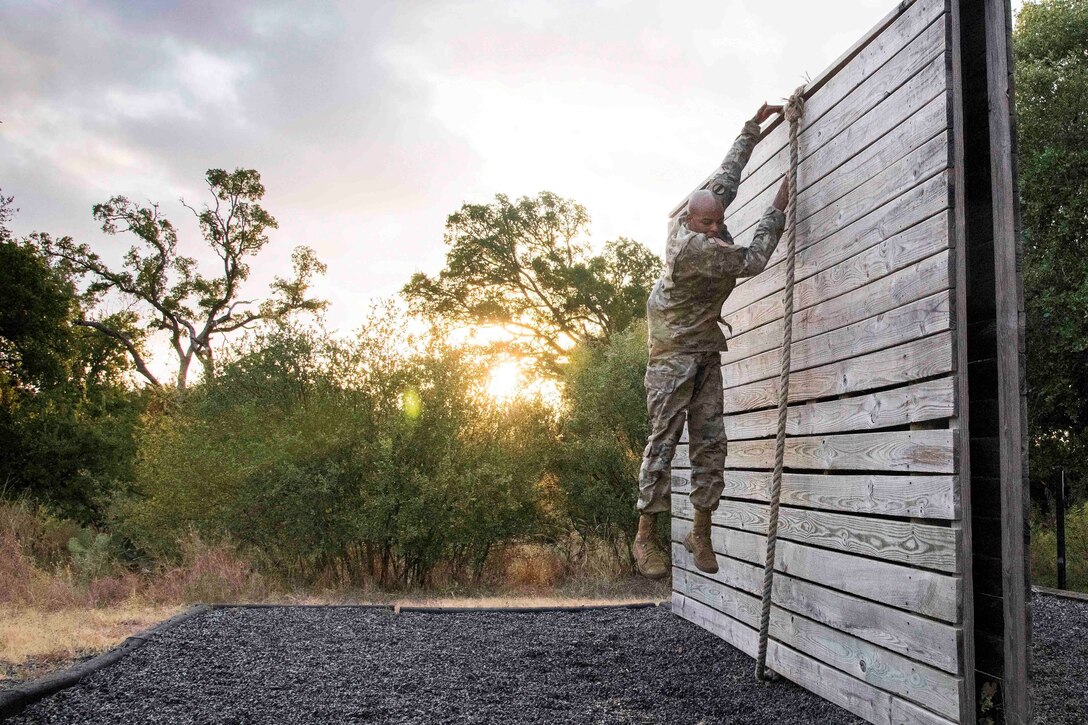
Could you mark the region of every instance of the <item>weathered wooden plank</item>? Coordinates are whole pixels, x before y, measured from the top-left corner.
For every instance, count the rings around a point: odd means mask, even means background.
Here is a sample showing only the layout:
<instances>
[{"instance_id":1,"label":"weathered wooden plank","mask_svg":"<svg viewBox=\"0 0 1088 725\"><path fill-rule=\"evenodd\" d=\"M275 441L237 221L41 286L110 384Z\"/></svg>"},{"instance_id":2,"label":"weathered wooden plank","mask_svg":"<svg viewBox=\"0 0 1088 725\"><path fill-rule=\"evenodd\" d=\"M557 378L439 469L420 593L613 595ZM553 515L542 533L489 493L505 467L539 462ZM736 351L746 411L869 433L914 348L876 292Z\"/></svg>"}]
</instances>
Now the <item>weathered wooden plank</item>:
<instances>
[{"instance_id":1,"label":"weathered wooden plank","mask_svg":"<svg viewBox=\"0 0 1088 725\"><path fill-rule=\"evenodd\" d=\"M807 94L805 112L800 125L802 160L827 145L829 141L867 114L887 116L889 128L912 113L920 106L911 107L901 88L944 50L944 40L939 31L940 23L933 22L945 11L937 3L926 3L915 7L922 13L904 19L897 29L905 32L888 36L889 43L897 43L894 48L873 48L866 56L855 60L820 93ZM787 163L788 125L780 124L772 129L753 152L742 180L741 191L746 193L734 201L733 208L741 208L756 194L772 185ZM867 145L854 138L854 152ZM766 173L769 166L773 174Z\"/></svg>"},{"instance_id":2,"label":"weathered wooden plank","mask_svg":"<svg viewBox=\"0 0 1088 725\"><path fill-rule=\"evenodd\" d=\"M949 241L947 219L939 214L904 232L831 266L818 270L810 268L801 271L815 273L794 282L794 308L798 311L854 290L946 249ZM783 306L782 290L776 288L771 294L744 307L731 307L727 299L728 320L735 335L781 318Z\"/></svg>"},{"instance_id":3,"label":"weathered wooden plank","mask_svg":"<svg viewBox=\"0 0 1088 725\"><path fill-rule=\"evenodd\" d=\"M950 288L951 278L950 254L946 250L908 266L847 293L795 312L793 319L793 339L797 342L874 317ZM756 342L741 341L742 334L737 336L738 343L755 353Z\"/></svg>"},{"instance_id":4,"label":"weathered wooden plank","mask_svg":"<svg viewBox=\"0 0 1088 725\"><path fill-rule=\"evenodd\" d=\"M784 467L792 469L887 471L910 472L955 473L954 436L947 430L914 430L786 438ZM772 468L775 440L749 440L730 443L725 468Z\"/></svg>"},{"instance_id":5,"label":"weathered wooden plank","mask_svg":"<svg viewBox=\"0 0 1088 725\"><path fill-rule=\"evenodd\" d=\"M780 511L779 537L806 544L917 566L953 573L958 572L958 531L948 527L894 520L874 519L835 513L803 510L783 507ZM767 529L767 507L761 504L724 499L711 517L715 525L764 534ZM693 511L686 495L673 494L673 515L682 518L692 518Z\"/></svg>"},{"instance_id":6,"label":"weathered wooden plank","mask_svg":"<svg viewBox=\"0 0 1088 725\"><path fill-rule=\"evenodd\" d=\"M945 377L898 388L848 398L809 403L787 409L786 434L794 436L894 427L910 423L952 417L955 413L955 380L951 377ZM731 441L771 436L777 432L778 410L769 410L726 416L724 421L727 437Z\"/></svg>"},{"instance_id":7,"label":"weathered wooden plank","mask_svg":"<svg viewBox=\"0 0 1088 725\"><path fill-rule=\"evenodd\" d=\"M780 538L775 558L775 570L834 589L953 624L960 621L961 580L955 576L844 552L821 549ZM715 552L762 567L767 551L767 540L762 534L716 526L709 529ZM672 541L681 541L690 528L690 520L677 516L672 519Z\"/></svg>"},{"instance_id":8,"label":"weathered wooden plank","mask_svg":"<svg viewBox=\"0 0 1088 725\"><path fill-rule=\"evenodd\" d=\"M897 346L826 365L791 373L788 401L793 402L857 392L904 383L953 371L953 353L951 333L939 333ZM730 388L724 391L724 408L726 412L751 410L777 405L779 380L770 378L743 386Z\"/></svg>"},{"instance_id":9,"label":"weathered wooden plank","mask_svg":"<svg viewBox=\"0 0 1088 725\"><path fill-rule=\"evenodd\" d=\"M779 539L776 552L776 571L870 600L953 624L960 621L961 580L956 576L842 552L808 546L785 539ZM713 525L711 533L713 547L716 553L763 567L767 542L764 535ZM680 542L690 529L690 520L674 516L671 531L673 541Z\"/></svg>"},{"instance_id":10,"label":"weathered wooden plank","mask_svg":"<svg viewBox=\"0 0 1088 725\"><path fill-rule=\"evenodd\" d=\"M953 721L925 709L901 698L892 697L889 715L892 723L898 725L902 724L919 725L953 725ZM966 681L960 684L960 696L961 711L966 698Z\"/></svg>"},{"instance_id":11,"label":"weathered wooden plank","mask_svg":"<svg viewBox=\"0 0 1088 725\"><path fill-rule=\"evenodd\" d=\"M798 166L798 211L802 218L828 206L863 185L940 134L946 127L947 103L945 94L939 94L891 130L887 130L889 121L874 122L870 118L862 126L866 133L857 139L858 146L845 146L834 143L826 145L800 162ZM772 162L765 165L744 184L766 185L767 189L757 194L747 188L738 190L738 197L747 201L733 203L728 224L739 233L750 225L753 217L766 208L768 192L776 190L781 178L788 170L788 157L785 149ZM872 114L897 115L915 110L886 106L874 110Z\"/></svg>"},{"instance_id":12,"label":"weathered wooden plank","mask_svg":"<svg viewBox=\"0 0 1088 725\"><path fill-rule=\"evenodd\" d=\"M943 54L933 58L923 70L889 98L862 122L846 128L834 142L844 149L862 149L858 137L887 133L944 91L935 84L943 84L945 73L945 59ZM815 214L816 209L799 209L798 232L799 248L808 247L879 204L870 203L868 208L861 200L846 204L841 200L833 206L843 208L843 214L834 216ZM773 197L774 187L770 187L755 197L749 205L728 216L726 220L733 236L741 245L750 243L753 226ZM886 179L878 184L875 178L852 193L856 200L860 198L855 192L879 193L887 199L895 196L891 192L898 188L893 181ZM780 259L783 250L775 250ZM815 149L803 146L808 152ZM865 128L870 125L876 128Z\"/></svg>"},{"instance_id":13,"label":"weathered wooden plank","mask_svg":"<svg viewBox=\"0 0 1088 725\"><path fill-rule=\"evenodd\" d=\"M880 170L873 176L830 203L817 205L819 199L800 193L798 201L797 240L800 248L806 248L864 216L873 210L948 167L949 163L947 139L942 144L939 134ZM751 207L739 212L728 223L738 243L749 243L752 227L759 219L777 191L774 186L752 201ZM823 178L830 184L847 172L838 170ZM842 184L831 189L836 194Z\"/></svg>"},{"instance_id":14,"label":"weathered wooden plank","mask_svg":"<svg viewBox=\"0 0 1088 725\"><path fill-rule=\"evenodd\" d=\"M882 689L890 691L949 716L958 715L959 679L946 673L804 617L792 615L778 606L771 606L770 636L784 644ZM674 568L674 587L684 595L734 616L750 626L758 625L759 599L684 569Z\"/></svg>"},{"instance_id":15,"label":"weathered wooden plank","mask_svg":"<svg viewBox=\"0 0 1088 725\"><path fill-rule=\"evenodd\" d=\"M947 10L947 0L904 0L869 32L808 84L805 96L810 110L802 121L802 129L813 123L869 76L885 64ZM763 142L756 148L745 171L745 178L749 176L785 147L787 140L786 127L780 115L769 123L762 133ZM686 197L673 208L669 216L674 216L684 209ZM704 188L718 171L714 170L697 188Z\"/></svg>"},{"instance_id":16,"label":"weathered wooden plank","mask_svg":"<svg viewBox=\"0 0 1088 725\"><path fill-rule=\"evenodd\" d=\"M947 330L951 327L951 293L947 290L832 331L798 341L791 346L791 374L810 368L852 358ZM780 349L772 345L768 350L723 366L723 387L731 388L780 375ZM762 327L751 333L763 338ZM767 327L772 332L778 325L772 325Z\"/></svg>"},{"instance_id":17,"label":"weathered wooden plank","mask_svg":"<svg viewBox=\"0 0 1088 725\"><path fill-rule=\"evenodd\" d=\"M957 674L959 649L959 630L955 627L913 614L886 607L779 573L774 580L772 601L782 609L799 614L838 630L953 674ZM719 573L701 575L758 597L762 596L763 568L721 556ZM681 544L673 543L672 548L673 566L697 574L693 557Z\"/></svg>"},{"instance_id":18,"label":"weathered wooden plank","mask_svg":"<svg viewBox=\"0 0 1088 725\"><path fill-rule=\"evenodd\" d=\"M674 587L672 598L672 612L677 614L710 631L729 642L738 649L754 658L757 652L758 642L758 631L735 618L726 616L719 610L704 604Z\"/></svg>"},{"instance_id":19,"label":"weathered wooden plank","mask_svg":"<svg viewBox=\"0 0 1088 725\"><path fill-rule=\"evenodd\" d=\"M783 473L780 495L781 504L824 510L866 514L951 520L960 518L959 489L958 475L829 475L794 473ZM768 502L771 483L771 473L762 471L725 470L723 496ZM682 470L673 473L672 493L690 492L690 471Z\"/></svg>"},{"instance_id":20,"label":"weathered wooden plank","mask_svg":"<svg viewBox=\"0 0 1088 725\"><path fill-rule=\"evenodd\" d=\"M753 596L737 589L722 585L712 580L684 569L673 566L673 589L707 605L751 627L758 627L760 614L760 601Z\"/></svg>"},{"instance_id":21,"label":"weathered wooden plank","mask_svg":"<svg viewBox=\"0 0 1088 725\"><path fill-rule=\"evenodd\" d=\"M926 144L946 130L948 111L946 94L940 93L907 119L880 137L871 141L869 136L858 139L859 143L868 145L859 153L839 165L841 156L854 150L834 143L825 146L808 157L806 162L812 165L814 177L819 169L832 169L798 194L804 198L804 209L812 211L826 208L875 177L882 171ZM866 124L865 128L873 134L882 130L884 124Z\"/></svg>"},{"instance_id":22,"label":"weathered wooden plank","mask_svg":"<svg viewBox=\"0 0 1088 725\"><path fill-rule=\"evenodd\" d=\"M949 79L952 136L953 198L951 237L955 257L957 261L955 275L955 318L962 322L955 327L957 370L963 371L968 369L968 318L966 192L964 96L961 30L961 4L952 1L948 22L950 56ZM960 520L952 524L961 529L960 556L963 588L962 593L963 673L965 680L964 694L959 722L969 723L977 715L975 598L974 594L972 504L972 475L969 449L970 425L972 413L969 401L969 380L967 375L956 375L958 403L957 417L950 422L950 427L959 434L960 470L958 497L960 504Z\"/></svg>"},{"instance_id":23,"label":"weathered wooden plank","mask_svg":"<svg viewBox=\"0 0 1088 725\"><path fill-rule=\"evenodd\" d=\"M805 239L805 246L809 246L827 237L905 192L948 168L948 139L944 136L938 136L915 151L899 160L864 184L836 201L831 205L809 210L808 216L798 222L798 238ZM784 255L784 249L779 254Z\"/></svg>"},{"instance_id":24,"label":"weathered wooden plank","mask_svg":"<svg viewBox=\"0 0 1088 725\"><path fill-rule=\"evenodd\" d=\"M1019 204L1016 161L1017 145L1014 96L1010 0L986 0L985 23L991 183L999 381L997 386L1000 424L1000 458L1002 518L1004 522L1002 541L1002 572L1005 624L1004 651L1004 694L1005 715L1007 723L1030 723L1032 714L1030 680L1031 656L1031 631L1029 603L1030 572L1027 520L1030 504L1026 482L1023 356L1024 306Z\"/></svg>"},{"instance_id":25,"label":"weathered wooden plank","mask_svg":"<svg viewBox=\"0 0 1088 725\"><path fill-rule=\"evenodd\" d=\"M913 189L828 238L796 253L796 279L804 279L888 239L903 235L902 243L905 247L920 239L919 233L929 234L932 229L919 230L914 228L919 223L936 215L949 207L949 183L947 175L940 175ZM783 289L784 265L776 264L769 267L761 274L746 280L734 290L726 302L725 310L730 313L750 303Z\"/></svg>"},{"instance_id":26,"label":"weathered wooden plank","mask_svg":"<svg viewBox=\"0 0 1088 725\"><path fill-rule=\"evenodd\" d=\"M923 283L902 280L910 275L909 267L918 275L935 273L932 269L940 263L935 257L948 249L947 227L940 216L917 226L934 230L934 235L918 239L917 235L911 235L918 243L908 246L897 236L798 283L793 289L794 320L803 330L819 312L805 310L823 304L821 309L849 310L856 298L870 292L874 297L874 306L868 315L853 314L853 320L871 316L896 306L897 299L909 298L912 286L922 297L951 286L949 279L931 279ZM727 318L735 336L782 318L783 297L780 290L732 313ZM825 330L842 325L829 322L823 326Z\"/></svg>"},{"instance_id":27,"label":"weathered wooden plank","mask_svg":"<svg viewBox=\"0 0 1088 725\"><path fill-rule=\"evenodd\" d=\"M876 725L950 725L951 721L945 719L781 644L772 640L768 644L767 663L775 672ZM675 591L672 598L672 610L680 616L726 640L750 656L754 658L758 644L756 631L706 605Z\"/></svg>"}]
</instances>

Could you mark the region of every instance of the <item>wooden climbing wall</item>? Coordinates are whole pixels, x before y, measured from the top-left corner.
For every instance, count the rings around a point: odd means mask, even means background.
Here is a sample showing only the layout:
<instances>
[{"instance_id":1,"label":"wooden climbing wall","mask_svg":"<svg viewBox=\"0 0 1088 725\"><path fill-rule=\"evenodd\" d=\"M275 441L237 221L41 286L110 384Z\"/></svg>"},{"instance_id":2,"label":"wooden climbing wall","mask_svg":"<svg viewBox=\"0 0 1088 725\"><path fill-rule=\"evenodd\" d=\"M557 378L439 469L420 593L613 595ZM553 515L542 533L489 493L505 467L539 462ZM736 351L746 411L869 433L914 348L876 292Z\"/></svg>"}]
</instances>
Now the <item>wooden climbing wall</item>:
<instances>
[{"instance_id":1,"label":"wooden climbing wall","mask_svg":"<svg viewBox=\"0 0 1088 725\"><path fill-rule=\"evenodd\" d=\"M1011 106L1008 3L997 0L915 0L901 4L809 86L800 137L797 273L788 426L768 663L778 673L874 723L1030 722L1026 541L1026 460L1024 450L1022 292L1019 270L1019 222L1015 191L1015 133ZM784 272L782 243L763 273L738 285L722 311L733 332L721 364L729 448L723 499L713 517L712 536L721 571L704 576L680 543L691 527L687 446L680 445L673 465L673 611L755 656L770 481L773 466ZM738 244L746 244L788 167L788 128L777 122L756 147L726 221Z\"/></svg>"}]
</instances>

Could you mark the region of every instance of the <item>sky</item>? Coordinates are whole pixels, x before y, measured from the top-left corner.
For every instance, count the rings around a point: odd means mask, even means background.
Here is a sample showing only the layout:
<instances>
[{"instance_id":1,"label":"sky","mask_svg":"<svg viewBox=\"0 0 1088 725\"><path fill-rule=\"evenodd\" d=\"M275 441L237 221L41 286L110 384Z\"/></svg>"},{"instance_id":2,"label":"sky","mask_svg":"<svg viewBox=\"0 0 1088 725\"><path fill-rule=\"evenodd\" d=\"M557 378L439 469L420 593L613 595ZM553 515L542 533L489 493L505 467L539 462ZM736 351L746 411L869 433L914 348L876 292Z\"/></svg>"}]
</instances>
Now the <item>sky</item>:
<instances>
[{"instance_id":1,"label":"sky","mask_svg":"<svg viewBox=\"0 0 1088 725\"><path fill-rule=\"evenodd\" d=\"M464 202L487 203L499 192L515 198L547 190L577 200L589 210L593 245L626 235L662 254L667 213L719 163L741 126L763 101L779 102L807 78L815 77L895 6L888 0L837 0L832 4L789 0L672 2L599 0L279 2L216 1L36 2L5 0L0 9L0 190L15 197L14 232L69 235L118 261L131 240L104 235L91 217L91 206L114 195L160 203L161 212L178 225L182 253L208 260L195 222L178 199L199 206L209 199L202 177L208 168L257 168L267 189L264 205L280 223L255 263L247 292L259 293L275 275L289 273L291 251L298 243L312 246L329 268L314 292L331 303L325 318L332 328L347 331L360 324L371 300L395 294L416 270L436 274L444 261L444 219Z\"/></svg>"}]
</instances>

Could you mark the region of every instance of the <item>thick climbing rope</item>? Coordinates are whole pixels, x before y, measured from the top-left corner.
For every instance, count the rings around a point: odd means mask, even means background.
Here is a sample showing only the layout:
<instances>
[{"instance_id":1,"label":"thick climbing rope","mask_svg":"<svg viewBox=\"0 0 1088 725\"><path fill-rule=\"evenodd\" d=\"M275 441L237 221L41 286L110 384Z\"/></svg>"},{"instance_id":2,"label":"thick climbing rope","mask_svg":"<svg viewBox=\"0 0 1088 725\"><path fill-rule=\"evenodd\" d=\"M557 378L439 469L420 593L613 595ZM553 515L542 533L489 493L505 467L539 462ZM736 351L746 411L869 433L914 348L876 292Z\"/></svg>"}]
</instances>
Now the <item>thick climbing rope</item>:
<instances>
[{"instance_id":1,"label":"thick climbing rope","mask_svg":"<svg viewBox=\"0 0 1088 725\"><path fill-rule=\"evenodd\" d=\"M778 417L774 466L771 483L762 602L756 671L756 677L762 681L777 679L777 675L766 667L766 661L776 548L788 405L792 336L793 297L795 272L797 184L798 174L799 123L803 113L805 86L800 86L785 104L784 115L789 125L789 184L786 214L786 259L784 295L783 333L778 403Z\"/></svg>"}]
</instances>

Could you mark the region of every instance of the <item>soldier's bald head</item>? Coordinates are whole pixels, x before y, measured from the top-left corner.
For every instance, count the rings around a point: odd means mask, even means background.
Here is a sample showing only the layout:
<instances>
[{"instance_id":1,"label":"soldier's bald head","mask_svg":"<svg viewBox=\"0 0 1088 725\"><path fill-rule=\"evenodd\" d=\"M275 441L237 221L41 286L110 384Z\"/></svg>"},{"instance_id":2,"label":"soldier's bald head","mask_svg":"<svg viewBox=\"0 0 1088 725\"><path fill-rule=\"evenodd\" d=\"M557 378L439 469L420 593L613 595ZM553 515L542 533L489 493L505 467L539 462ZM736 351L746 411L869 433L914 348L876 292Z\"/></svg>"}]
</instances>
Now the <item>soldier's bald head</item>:
<instances>
[{"instance_id":1,"label":"soldier's bald head","mask_svg":"<svg viewBox=\"0 0 1088 725\"><path fill-rule=\"evenodd\" d=\"M711 191L703 189L693 192L689 197L687 207L687 225L692 231L719 238L724 230L724 211L717 197Z\"/></svg>"},{"instance_id":2,"label":"soldier's bald head","mask_svg":"<svg viewBox=\"0 0 1088 725\"><path fill-rule=\"evenodd\" d=\"M687 210L689 216L701 216L714 215L721 216L724 211L717 197L710 191L706 189L702 189L694 192L689 196Z\"/></svg>"}]
</instances>

